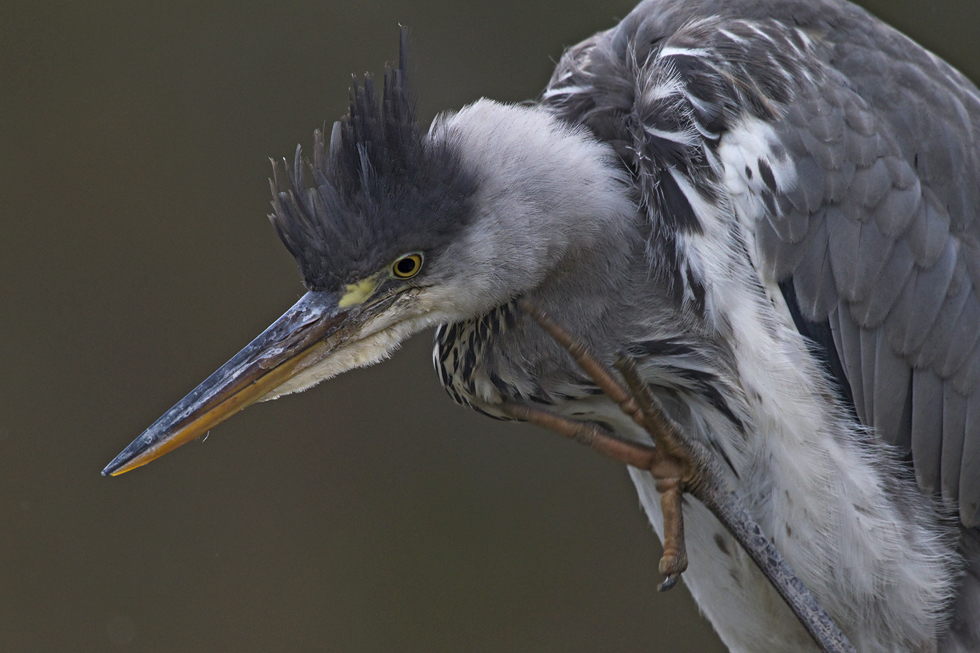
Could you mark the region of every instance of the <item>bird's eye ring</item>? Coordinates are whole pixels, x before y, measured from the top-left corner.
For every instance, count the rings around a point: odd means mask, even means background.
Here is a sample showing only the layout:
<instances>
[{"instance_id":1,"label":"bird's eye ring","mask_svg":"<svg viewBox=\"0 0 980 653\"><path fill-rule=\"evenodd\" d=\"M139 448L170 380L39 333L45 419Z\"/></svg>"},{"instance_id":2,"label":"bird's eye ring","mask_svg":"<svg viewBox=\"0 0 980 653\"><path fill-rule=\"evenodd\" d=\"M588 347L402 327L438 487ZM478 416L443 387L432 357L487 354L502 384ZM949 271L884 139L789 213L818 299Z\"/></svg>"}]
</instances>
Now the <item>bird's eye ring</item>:
<instances>
[{"instance_id":1,"label":"bird's eye ring","mask_svg":"<svg viewBox=\"0 0 980 653\"><path fill-rule=\"evenodd\" d=\"M391 268L393 276L400 279L409 279L415 276L420 272L423 262L423 257L421 253L410 253L399 258L393 263Z\"/></svg>"}]
</instances>

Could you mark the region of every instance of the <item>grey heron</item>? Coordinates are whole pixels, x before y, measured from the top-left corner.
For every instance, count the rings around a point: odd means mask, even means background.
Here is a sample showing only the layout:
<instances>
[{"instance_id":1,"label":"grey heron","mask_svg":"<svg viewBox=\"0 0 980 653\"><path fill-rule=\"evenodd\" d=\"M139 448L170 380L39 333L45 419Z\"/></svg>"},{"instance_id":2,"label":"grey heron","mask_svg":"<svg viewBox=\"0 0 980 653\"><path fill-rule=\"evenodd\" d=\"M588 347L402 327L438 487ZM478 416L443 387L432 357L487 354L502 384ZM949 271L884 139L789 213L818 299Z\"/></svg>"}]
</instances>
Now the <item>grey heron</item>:
<instances>
[{"instance_id":1,"label":"grey heron","mask_svg":"<svg viewBox=\"0 0 980 653\"><path fill-rule=\"evenodd\" d=\"M621 413L559 346L514 305L526 296L562 320L606 361L626 350L672 418L712 453L768 535L860 651L971 651L980 649L980 225L979 90L955 69L867 13L841 0L646 0L616 26L566 51L538 104L510 106L484 100L440 116L424 131L414 117L403 67L387 73L380 106L370 79L354 90L348 116L315 140L312 158L274 169L272 224L298 264L309 292L261 335L159 419L104 469L105 475L126 472L200 435L248 404L300 391L352 368L379 362L408 336L436 325L433 360L441 381L455 401L500 419L507 399L545 407L569 419L602 424L624 438L648 443L648 434ZM731 650L811 651L813 643L729 535L699 503L688 501L684 508L691 565L685 581L703 611ZM662 538L664 522L652 477L631 468L643 507Z\"/></svg>"}]
</instances>

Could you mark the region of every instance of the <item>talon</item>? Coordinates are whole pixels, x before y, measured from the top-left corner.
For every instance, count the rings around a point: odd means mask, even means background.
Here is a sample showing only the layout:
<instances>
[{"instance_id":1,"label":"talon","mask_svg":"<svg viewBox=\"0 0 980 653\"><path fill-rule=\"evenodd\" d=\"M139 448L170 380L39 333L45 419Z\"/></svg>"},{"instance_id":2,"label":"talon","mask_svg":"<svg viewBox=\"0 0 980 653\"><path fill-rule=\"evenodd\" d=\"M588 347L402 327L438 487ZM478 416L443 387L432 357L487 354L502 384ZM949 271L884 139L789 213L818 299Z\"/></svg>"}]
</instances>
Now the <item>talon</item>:
<instances>
[{"instance_id":1,"label":"talon","mask_svg":"<svg viewBox=\"0 0 980 653\"><path fill-rule=\"evenodd\" d=\"M668 575L657 587L658 592L664 592L668 591L674 587L677 583L680 577L679 573L675 574Z\"/></svg>"}]
</instances>

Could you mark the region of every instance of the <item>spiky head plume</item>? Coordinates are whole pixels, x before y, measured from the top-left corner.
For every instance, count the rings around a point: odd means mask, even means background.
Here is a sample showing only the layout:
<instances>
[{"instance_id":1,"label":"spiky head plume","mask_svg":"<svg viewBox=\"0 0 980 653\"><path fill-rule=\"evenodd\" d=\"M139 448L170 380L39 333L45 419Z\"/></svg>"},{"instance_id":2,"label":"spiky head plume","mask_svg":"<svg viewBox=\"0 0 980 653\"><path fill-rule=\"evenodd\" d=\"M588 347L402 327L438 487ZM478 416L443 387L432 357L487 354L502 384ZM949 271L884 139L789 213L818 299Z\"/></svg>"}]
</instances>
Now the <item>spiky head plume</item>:
<instances>
[{"instance_id":1,"label":"spiky head plume","mask_svg":"<svg viewBox=\"0 0 980 653\"><path fill-rule=\"evenodd\" d=\"M423 251L429 257L438 255L466 223L470 214L469 206L475 187L472 174L463 169L459 156L448 143L428 141L418 122L407 86L407 29L401 28L399 68L386 67L382 99L379 106L372 77L366 76L362 87L354 81L348 115L333 125L328 147L320 130L315 131L314 156L312 163L304 159L298 145L292 165L284 161L285 179L275 163L272 184L274 213L269 216L283 243L296 259L307 287L312 290L335 289L371 274L406 252ZM312 185L306 185L305 170L312 172Z\"/></svg>"}]
</instances>

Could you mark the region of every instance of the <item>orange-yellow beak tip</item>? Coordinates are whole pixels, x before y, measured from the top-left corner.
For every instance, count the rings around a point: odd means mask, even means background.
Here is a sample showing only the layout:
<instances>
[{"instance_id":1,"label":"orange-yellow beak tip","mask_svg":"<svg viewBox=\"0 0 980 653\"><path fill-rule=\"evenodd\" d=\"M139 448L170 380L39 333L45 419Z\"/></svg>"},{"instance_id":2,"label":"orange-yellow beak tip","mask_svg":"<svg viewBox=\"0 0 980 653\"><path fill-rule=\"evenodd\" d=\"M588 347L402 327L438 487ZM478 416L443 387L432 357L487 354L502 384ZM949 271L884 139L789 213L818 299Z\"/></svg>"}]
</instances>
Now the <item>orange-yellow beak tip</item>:
<instances>
[{"instance_id":1,"label":"orange-yellow beak tip","mask_svg":"<svg viewBox=\"0 0 980 653\"><path fill-rule=\"evenodd\" d=\"M340 307L336 293L309 292L272 325L154 423L128 446L102 470L102 476L117 476L139 467L204 434L210 429L261 398L328 354L362 325L363 316Z\"/></svg>"}]
</instances>

